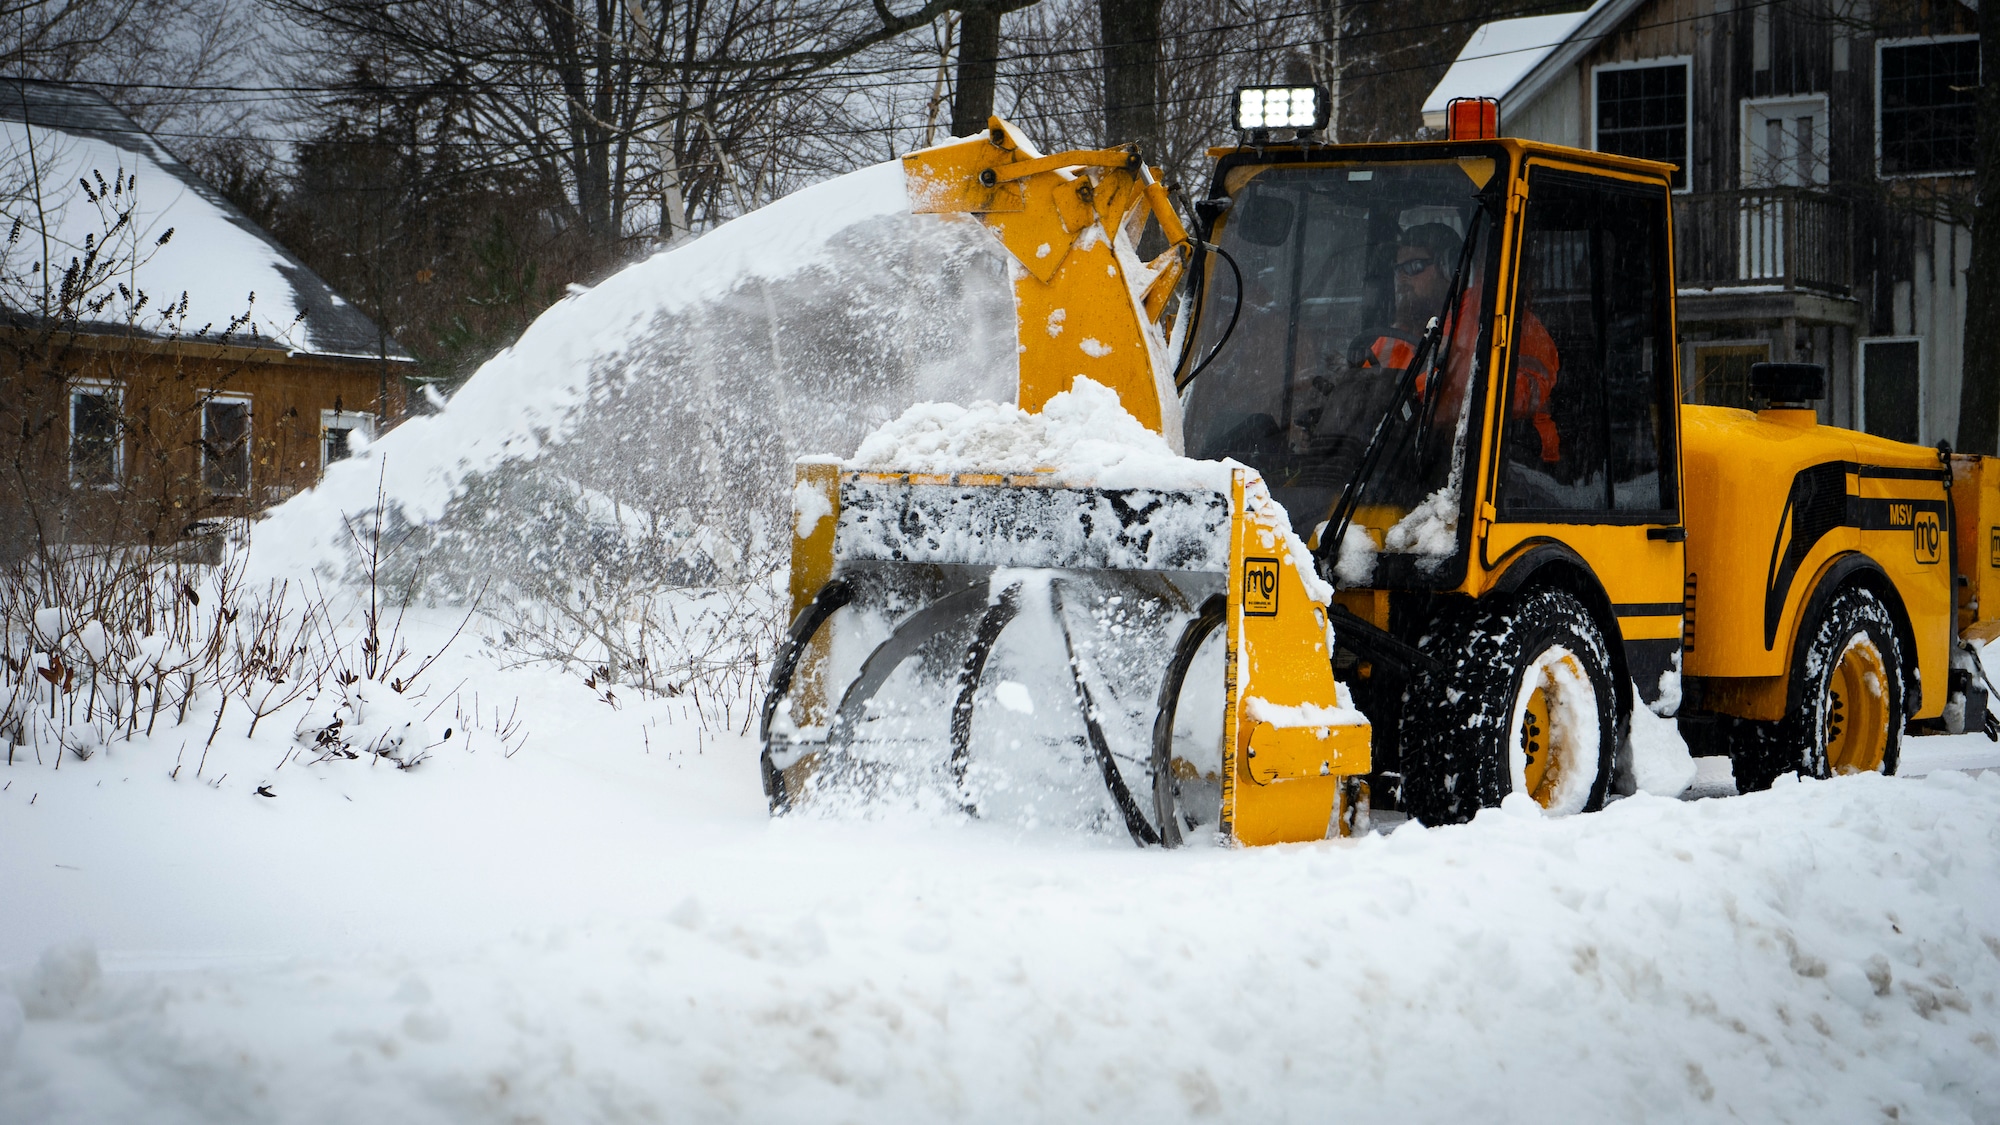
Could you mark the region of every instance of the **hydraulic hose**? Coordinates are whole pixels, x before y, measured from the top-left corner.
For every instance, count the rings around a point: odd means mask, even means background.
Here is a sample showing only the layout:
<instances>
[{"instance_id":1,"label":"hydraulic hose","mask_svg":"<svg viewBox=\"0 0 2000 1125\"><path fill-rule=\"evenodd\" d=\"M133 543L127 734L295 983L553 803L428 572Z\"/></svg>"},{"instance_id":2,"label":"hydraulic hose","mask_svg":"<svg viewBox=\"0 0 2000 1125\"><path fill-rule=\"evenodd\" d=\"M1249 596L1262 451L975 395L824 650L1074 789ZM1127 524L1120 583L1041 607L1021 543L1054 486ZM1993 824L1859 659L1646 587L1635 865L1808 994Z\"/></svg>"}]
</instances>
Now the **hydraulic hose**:
<instances>
[{"instance_id":1,"label":"hydraulic hose","mask_svg":"<svg viewBox=\"0 0 2000 1125\"><path fill-rule=\"evenodd\" d=\"M1231 316L1224 332L1205 358L1183 379L1176 379L1176 391L1183 390L1210 365L1230 338L1238 322L1245 298L1245 291L1240 268L1232 256L1218 245L1196 239L1196 244L1206 252L1219 256L1228 264L1234 277L1236 297Z\"/></svg>"}]
</instances>

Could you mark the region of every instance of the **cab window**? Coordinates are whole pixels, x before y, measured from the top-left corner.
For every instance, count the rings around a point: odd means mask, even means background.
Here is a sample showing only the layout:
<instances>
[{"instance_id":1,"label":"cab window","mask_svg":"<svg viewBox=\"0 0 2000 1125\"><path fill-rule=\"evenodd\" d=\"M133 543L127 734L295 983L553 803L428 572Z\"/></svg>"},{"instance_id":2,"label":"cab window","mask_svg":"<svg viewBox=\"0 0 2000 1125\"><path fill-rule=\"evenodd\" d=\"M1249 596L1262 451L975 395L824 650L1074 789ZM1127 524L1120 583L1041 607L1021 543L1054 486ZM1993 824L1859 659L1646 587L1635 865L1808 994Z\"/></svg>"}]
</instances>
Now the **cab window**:
<instances>
[{"instance_id":1,"label":"cab window","mask_svg":"<svg viewBox=\"0 0 2000 1125\"><path fill-rule=\"evenodd\" d=\"M1492 240L1474 220L1480 184L1458 161L1240 168L1230 171L1232 204L1216 228L1215 239L1240 267L1241 283L1219 264L1205 273L1207 292L1189 354L1204 357L1220 345L1213 364L1190 388L1183 410L1187 452L1198 459L1234 458L1257 470L1302 535L1320 525L1357 472L1377 428L1402 405L1397 393L1429 321L1437 318L1446 337L1430 361L1444 372L1427 406L1428 417L1388 449L1367 485L1366 500L1381 531L1454 482L1453 474L1486 299L1482 272Z\"/></svg>"},{"instance_id":2,"label":"cab window","mask_svg":"<svg viewBox=\"0 0 2000 1125\"><path fill-rule=\"evenodd\" d=\"M1630 184L1543 168L1531 171L1508 360L1510 375L1503 404L1501 512L1505 518L1670 523L1675 505L1672 444L1674 397L1665 214L1668 203L1665 185Z\"/></svg>"}]
</instances>

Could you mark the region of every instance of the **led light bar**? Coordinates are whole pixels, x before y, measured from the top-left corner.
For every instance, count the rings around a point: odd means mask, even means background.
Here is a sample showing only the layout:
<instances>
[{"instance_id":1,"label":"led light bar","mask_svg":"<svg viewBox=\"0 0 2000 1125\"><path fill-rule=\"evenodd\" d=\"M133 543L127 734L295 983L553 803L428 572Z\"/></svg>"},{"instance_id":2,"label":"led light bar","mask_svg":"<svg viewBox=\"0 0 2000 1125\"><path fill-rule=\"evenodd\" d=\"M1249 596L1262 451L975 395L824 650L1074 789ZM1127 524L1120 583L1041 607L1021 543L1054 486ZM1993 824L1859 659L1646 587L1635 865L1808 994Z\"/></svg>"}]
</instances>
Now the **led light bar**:
<instances>
[{"instance_id":1,"label":"led light bar","mask_svg":"<svg viewBox=\"0 0 2000 1125\"><path fill-rule=\"evenodd\" d=\"M1255 86L1237 88L1236 123L1238 130L1244 132L1275 129L1319 130L1325 127L1329 117L1330 99L1326 90L1317 86Z\"/></svg>"}]
</instances>

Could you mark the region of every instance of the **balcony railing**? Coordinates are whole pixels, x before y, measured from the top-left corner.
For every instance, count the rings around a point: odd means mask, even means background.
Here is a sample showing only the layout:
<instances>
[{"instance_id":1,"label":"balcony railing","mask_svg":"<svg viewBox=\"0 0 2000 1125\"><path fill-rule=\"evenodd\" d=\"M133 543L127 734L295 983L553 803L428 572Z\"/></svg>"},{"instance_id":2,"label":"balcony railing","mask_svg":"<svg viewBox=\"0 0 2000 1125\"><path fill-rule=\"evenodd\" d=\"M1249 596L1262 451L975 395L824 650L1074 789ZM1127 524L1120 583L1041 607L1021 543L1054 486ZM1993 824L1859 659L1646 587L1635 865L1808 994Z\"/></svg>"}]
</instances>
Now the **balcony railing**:
<instances>
[{"instance_id":1,"label":"balcony railing","mask_svg":"<svg viewBox=\"0 0 2000 1125\"><path fill-rule=\"evenodd\" d=\"M1676 260L1681 289L1739 288L1747 286L1813 290L1846 296L1852 289L1853 260L1852 209L1848 199L1800 188L1775 188L1675 196Z\"/></svg>"}]
</instances>

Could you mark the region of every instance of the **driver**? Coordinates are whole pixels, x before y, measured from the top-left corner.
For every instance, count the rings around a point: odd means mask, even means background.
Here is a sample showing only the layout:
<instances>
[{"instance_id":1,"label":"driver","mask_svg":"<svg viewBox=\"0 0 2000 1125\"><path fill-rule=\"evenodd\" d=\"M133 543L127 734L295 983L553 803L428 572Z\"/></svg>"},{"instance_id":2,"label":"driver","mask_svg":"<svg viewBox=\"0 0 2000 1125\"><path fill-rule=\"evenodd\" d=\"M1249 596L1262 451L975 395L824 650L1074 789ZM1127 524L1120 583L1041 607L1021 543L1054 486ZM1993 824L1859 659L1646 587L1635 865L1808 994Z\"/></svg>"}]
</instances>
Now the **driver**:
<instances>
[{"instance_id":1,"label":"driver","mask_svg":"<svg viewBox=\"0 0 2000 1125\"><path fill-rule=\"evenodd\" d=\"M1400 374L1410 366L1429 320L1442 311L1464 243L1449 225L1433 222L1410 227L1399 239L1393 277L1395 308L1393 325L1351 358L1355 367L1380 367ZM1560 437L1549 407L1560 366L1558 351L1544 324L1529 310L1524 312L1517 342L1516 376L1510 411L1513 418L1530 420L1539 439L1541 459L1545 462L1560 461ZM1455 316L1450 317L1448 365L1436 416L1455 420L1463 396L1478 335L1478 313L1483 297L1481 281L1476 275L1467 282ZM1416 384L1419 394L1425 393L1429 372L1420 374Z\"/></svg>"}]
</instances>

